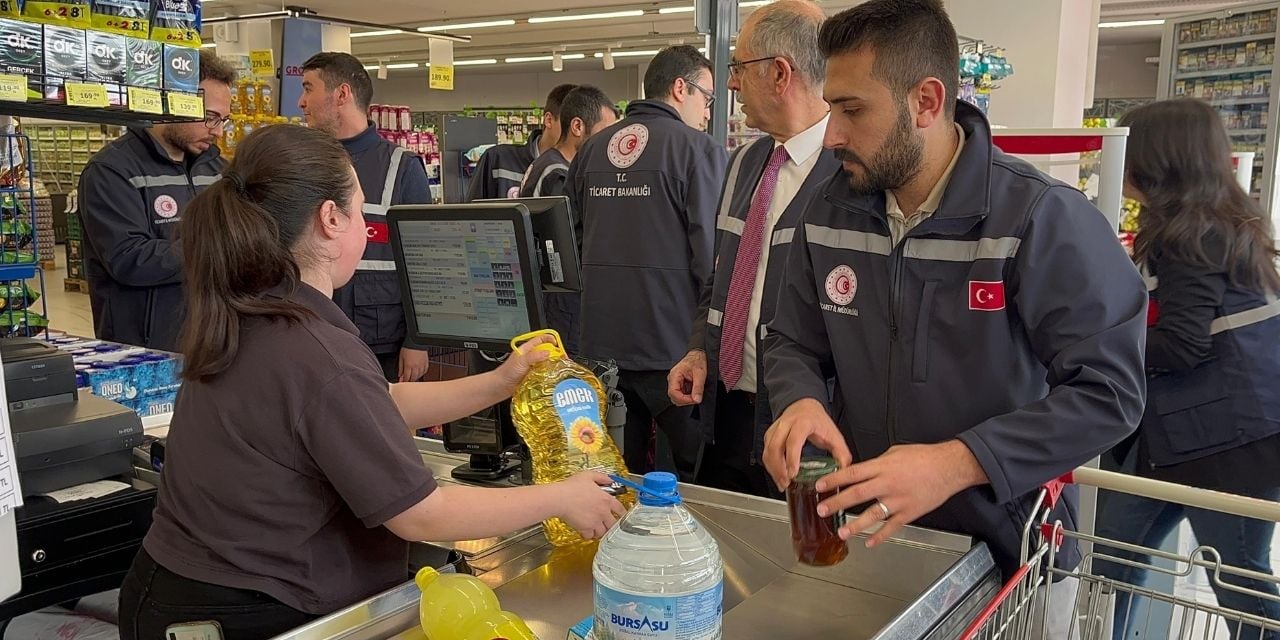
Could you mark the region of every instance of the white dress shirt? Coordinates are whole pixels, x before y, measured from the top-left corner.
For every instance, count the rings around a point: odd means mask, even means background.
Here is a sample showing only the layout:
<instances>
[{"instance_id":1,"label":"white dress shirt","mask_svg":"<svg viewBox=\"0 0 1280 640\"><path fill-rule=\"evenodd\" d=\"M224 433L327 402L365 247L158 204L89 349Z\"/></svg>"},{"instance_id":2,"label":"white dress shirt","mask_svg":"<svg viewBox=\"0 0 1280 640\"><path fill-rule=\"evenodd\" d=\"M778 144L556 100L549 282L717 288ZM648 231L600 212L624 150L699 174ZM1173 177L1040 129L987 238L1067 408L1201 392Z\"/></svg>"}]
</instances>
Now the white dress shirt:
<instances>
[{"instance_id":1,"label":"white dress shirt","mask_svg":"<svg viewBox=\"0 0 1280 640\"><path fill-rule=\"evenodd\" d=\"M773 232L777 223L798 192L816 164L822 148L824 134L829 116L825 116L822 120L782 144L787 150L789 158L779 171L778 179L769 206L763 234L761 252L750 305L743 354L743 373L735 389L751 393L757 393L757 355L758 325L760 321L761 307ZM775 142L774 149L779 145Z\"/></svg>"}]
</instances>

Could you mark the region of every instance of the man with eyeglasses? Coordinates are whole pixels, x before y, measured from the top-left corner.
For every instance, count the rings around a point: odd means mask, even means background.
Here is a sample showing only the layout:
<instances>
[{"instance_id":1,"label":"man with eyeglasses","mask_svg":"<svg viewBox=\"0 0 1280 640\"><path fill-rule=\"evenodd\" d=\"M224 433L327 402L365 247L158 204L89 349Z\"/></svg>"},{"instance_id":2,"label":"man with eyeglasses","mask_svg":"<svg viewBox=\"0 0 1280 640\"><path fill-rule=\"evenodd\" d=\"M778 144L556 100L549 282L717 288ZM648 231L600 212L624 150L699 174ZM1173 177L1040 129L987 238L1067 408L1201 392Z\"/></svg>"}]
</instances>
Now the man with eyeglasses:
<instances>
[{"instance_id":1,"label":"man with eyeglasses","mask_svg":"<svg viewBox=\"0 0 1280 640\"><path fill-rule=\"evenodd\" d=\"M727 155L723 147L702 131L709 117L713 82L710 62L691 45L662 49L651 62L643 79L646 99L630 103L623 120L588 138L569 168L564 191L583 222L581 350L586 357L616 361L620 369L619 385L627 404L623 451L630 471L640 473L654 469L649 457L654 450L657 468L677 472L683 482L694 480L704 438L692 407L675 407L667 396L666 372L687 353L692 322L702 289L709 283L712 271L716 205L722 186ZM654 422L664 438L655 443Z\"/></svg>"},{"instance_id":2,"label":"man with eyeglasses","mask_svg":"<svg viewBox=\"0 0 1280 640\"><path fill-rule=\"evenodd\" d=\"M792 236L808 201L841 166L834 153L821 147L830 109L822 98L826 63L818 49L818 33L826 14L810 0L782 0L753 12L740 31L727 87L736 92L748 125L769 135L736 151L730 161L727 181L720 203L713 283L703 293L687 354L668 377L670 400L680 407L702 403L701 418L715 436L706 449L698 483L721 489L763 496L774 494L762 461L763 436L773 420L763 382L764 370L759 337L765 321L773 314Z\"/></svg>"},{"instance_id":3,"label":"man with eyeglasses","mask_svg":"<svg viewBox=\"0 0 1280 640\"><path fill-rule=\"evenodd\" d=\"M200 51L200 88L204 95L205 120L157 125L149 129L130 128L122 137L100 150L82 171L78 192L84 233L85 274L90 288L90 298L96 336L101 339L169 351L176 350L183 314L182 257L175 237L184 207L202 190L220 179L225 163L217 146L230 115L231 87L236 78L235 69L209 51Z\"/></svg>"}]
</instances>

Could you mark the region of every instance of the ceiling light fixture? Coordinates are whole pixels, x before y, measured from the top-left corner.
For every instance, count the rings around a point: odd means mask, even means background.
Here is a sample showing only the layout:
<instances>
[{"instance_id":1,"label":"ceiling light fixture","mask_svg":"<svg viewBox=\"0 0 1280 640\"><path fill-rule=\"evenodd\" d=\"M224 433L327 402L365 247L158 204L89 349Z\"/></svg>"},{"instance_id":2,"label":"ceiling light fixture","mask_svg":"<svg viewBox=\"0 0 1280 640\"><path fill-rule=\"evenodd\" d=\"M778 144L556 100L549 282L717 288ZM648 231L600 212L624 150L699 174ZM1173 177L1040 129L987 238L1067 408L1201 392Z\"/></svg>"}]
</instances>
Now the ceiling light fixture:
<instances>
[{"instance_id":1,"label":"ceiling light fixture","mask_svg":"<svg viewBox=\"0 0 1280 640\"><path fill-rule=\"evenodd\" d=\"M416 29L420 32L452 31L456 30L511 26L517 24L514 19L497 20L469 23L465 23L442 25L436 25L420 27Z\"/></svg>"},{"instance_id":2,"label":"ceiling light fixture","mask_svg":"<svg viewBox=\"0 0 1280 640\"><path fill-rule=\"evenodd\" d=\"M695 12L696 8L693 6L681 6L679 7L672 7L660 8L657 12L661 15Z\"/></svg>"},{"instance_id":3,"label":"ceiling light fixture","mask_svg":"<svg viewBox=\"0 0 1280 640\"><path fill-rule=\"evenodd\" d=\"M552 60L552 56L548 55L546 56L516 57L505 58L503 61L510 64L534 62L543 62ZM562 60L577 60L585 58L584 54L578 53L576 54L564 54L561 56Z\"/></svg>"},{"instance_id":4,"label":"ceiling light fixture","mask_svg":"<svg viewBox=\"0 0 1280 640\"><path fill-rule=\"evenodd\" d=\"M595 58L604 58L607 60L610 56L615 57L638 57L653 56L660 52L658 50L637 50L633 51L621 51L601 53L597 51L594 55Z\"/></svg>"},{"instance_id":5,"label":"ceiling light fixture","mask_svg":"<svg viewBox=\"0 0 1280 640\"><path fill-rule=\"evenodd\" d=\"M738 3L739 8L745 8L758 7L770 4L776 0L750 0L748 1Z\"/></svg>"},{"instance_id":6,"label":"ceiling light fixture","mask_svg":"<svg viewBox=\"0 0 1280 640\"><path fill-rule=\"evenodd\" d=\"M406 32L399 30L375 30L377 31L354 32L350 34L350 38L377 37L395 35L402 35Z\"/></svg>"},{"instance_id":7,"label":"ceiling light fixture","mask_svg":"<svg viewBox=\"0 0 1280 640\"><path fill-rule=\"evenodd\" d=\"M1113 22L1103 22L1098 25L1099 28L1121 28L1164 25L1165 20L1161 19L1154 19L1150 20L1121 21Z\"/></svg>"},{"instance_id":8,"label":"ceiling light fixture","mask_svg":"<svg viewBox=\"0 0 1280 640\"><path fill-rule=\"evenodd\" d=\"M206 42L201 44L201 48L203 49L208 48L213 48L217 46L215 42Z\"/></svg>"},{"instance_id":9,"label":"ceiling light fixture","mask_svg":"<svg viewBox=\"0 0 1280 640\"><path fill-rule=\"evenodd\" d=\"M395 70L398 69L414 69L420 67L419 63L398 63L396 64L389 64L385 65L385 69ZM368 71L377 71L381 65L364 65L364 69Z\"/></svg>"},{"instance_id":10,"label":"ceiling light fixture","mask_svg":"<svg viewBox=\"0 0 1280 640\"><path fill-rule=\"evenodd\" d=\"M470 66L483 65L498 64L498 59L474 59L472 60L464 60L456 61L453 63L455 67L460 66Z\"/></svg>"},{"instance_id":11,"label":"ceiling light fixture","mask_svg":"<svg viewBox=\"0 0 1280 640\"><path fill-rule=\"evenodd\" d=\"M632 17L639 17L644 15L644 10L629 10L625 11L621 11L587 14L544 16L530 17L527 21L531 24L537 24L561 22L593 20Z\"/></svg>"}]
</instances>

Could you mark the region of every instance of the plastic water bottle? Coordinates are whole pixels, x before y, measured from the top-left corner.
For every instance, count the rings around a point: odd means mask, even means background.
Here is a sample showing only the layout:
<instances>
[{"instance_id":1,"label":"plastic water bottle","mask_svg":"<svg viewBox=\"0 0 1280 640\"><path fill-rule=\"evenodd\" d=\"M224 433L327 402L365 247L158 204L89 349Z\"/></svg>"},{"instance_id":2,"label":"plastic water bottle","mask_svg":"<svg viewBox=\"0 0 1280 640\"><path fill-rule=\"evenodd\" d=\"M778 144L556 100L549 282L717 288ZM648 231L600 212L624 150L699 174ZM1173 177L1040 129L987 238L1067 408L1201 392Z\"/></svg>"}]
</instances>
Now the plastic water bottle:
<instances>
[{"instance_id":1,"label":"plastic water bottle","mask_svg":"<svg viewBox=\"0 0 1280 640\"><path fill-rule=\"evenodd\" d=\"M681 503L675 476L670 473L654 472L645 475L637 506L606 534L601 542L593 564L595 618L592 632L594 640L718 640L722 637L723 595L723 565L716 542Z\"/></svg>"}]
</instances>

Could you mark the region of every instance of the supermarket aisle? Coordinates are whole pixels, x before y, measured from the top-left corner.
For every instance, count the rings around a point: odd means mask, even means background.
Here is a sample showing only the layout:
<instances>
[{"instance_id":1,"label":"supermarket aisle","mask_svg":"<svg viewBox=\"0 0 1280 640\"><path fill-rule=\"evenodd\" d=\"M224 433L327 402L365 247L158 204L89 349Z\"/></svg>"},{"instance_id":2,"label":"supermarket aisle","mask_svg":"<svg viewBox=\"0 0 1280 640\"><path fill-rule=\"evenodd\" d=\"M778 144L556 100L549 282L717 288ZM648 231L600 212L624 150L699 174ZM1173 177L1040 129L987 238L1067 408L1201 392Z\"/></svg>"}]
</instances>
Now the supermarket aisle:
<instances>
[{"instance_id":1,"label":"supermarket aisle","mask_svg":"<svg viewBox=\"0 0 1280 640\"><path fill-rule=\"evenodd\" d=\"M66 275L65 254L63 246L58 246L55 251L57 264L57 270L45 272L43 290L38 280L29 283L32 288L41 289L42 300L46 306L51 328L72 334L89 337L93 336L93 326L88 294L65 291L63 282Z\"/></svg>"}]
</instances>

